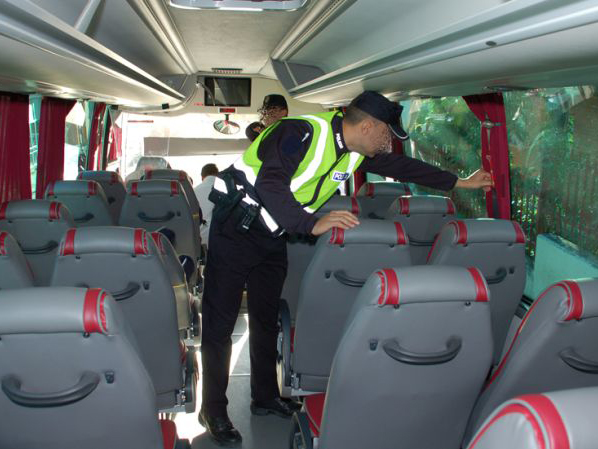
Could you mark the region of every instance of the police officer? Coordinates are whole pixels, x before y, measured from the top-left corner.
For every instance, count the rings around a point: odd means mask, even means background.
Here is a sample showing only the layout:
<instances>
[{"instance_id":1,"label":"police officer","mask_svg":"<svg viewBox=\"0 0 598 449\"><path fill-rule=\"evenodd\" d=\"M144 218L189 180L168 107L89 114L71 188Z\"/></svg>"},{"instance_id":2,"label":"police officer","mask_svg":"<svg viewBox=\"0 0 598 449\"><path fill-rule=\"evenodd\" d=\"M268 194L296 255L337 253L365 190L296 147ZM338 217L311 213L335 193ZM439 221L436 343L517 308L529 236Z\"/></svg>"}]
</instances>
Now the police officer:
<instances>
[{"instance_id":1,"label":"police officer","mask_svg":"<svg viewBox=\"0 0 598 449\"><path fill-rule=\"evenodd\" d=\"M259 108L258 112L260 115L260 122L266 127L268 127L277 121L288 116L288 105L284 96L279 94L269 94L264 97L262 106Z\"/></svg>"},{"instance_id":2,"label":"police officer","mask_svg":"<svg viewBox=\"0 0 598 449\"><path fill-rule=\"evenodd\" d=\"M409 137L399 125L401 106L374 92L366 91L352 101L345 113L331 112L279 120L260 134L240 159L216 178L211 197L215 205L210 233L210 247L205 274L205 288L203 298L203 335L202 339L203 401L200 420L217 443L230 446L241 443L241 436L228 419L226 394L231 352L231 335L238 315L243 289L247 284L251 370L251 412L258 415L274 414L288 418L300 406L292 401L284 401L279 397L276 374L277 341L277 321L280 296L287 268L285 232L320 235L335 227L349 229L359 224L358 218L347 211L334 211L318 219L312 215L357 168L373 173L448 191L455 187L476 188L489 188L492 183L489 173L479 170L465 180L419 160L392 153L392 135L404 140Z\"/></svg>"}]
</instances>

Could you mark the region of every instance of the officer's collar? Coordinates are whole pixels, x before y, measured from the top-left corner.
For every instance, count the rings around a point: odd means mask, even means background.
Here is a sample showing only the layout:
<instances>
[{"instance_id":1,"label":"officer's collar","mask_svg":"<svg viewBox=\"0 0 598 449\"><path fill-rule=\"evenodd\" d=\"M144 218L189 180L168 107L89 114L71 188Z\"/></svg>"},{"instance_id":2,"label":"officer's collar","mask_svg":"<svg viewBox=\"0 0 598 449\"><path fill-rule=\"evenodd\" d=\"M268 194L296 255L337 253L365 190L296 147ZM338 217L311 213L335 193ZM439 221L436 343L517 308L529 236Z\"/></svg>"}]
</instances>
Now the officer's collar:
<instances>
[{"instance_id":1,"label":"officer's collar","mask_svg":"<svg viewBox=\"0 0 598 449\"><path fill-rule=\"evenodd\" d=\"M331 124L334 135L335 146L336 148L337 154L348 152L347 146L343 136L342 127L342 115L336 115L333 119Z\"/></svg>"}]
</instances>

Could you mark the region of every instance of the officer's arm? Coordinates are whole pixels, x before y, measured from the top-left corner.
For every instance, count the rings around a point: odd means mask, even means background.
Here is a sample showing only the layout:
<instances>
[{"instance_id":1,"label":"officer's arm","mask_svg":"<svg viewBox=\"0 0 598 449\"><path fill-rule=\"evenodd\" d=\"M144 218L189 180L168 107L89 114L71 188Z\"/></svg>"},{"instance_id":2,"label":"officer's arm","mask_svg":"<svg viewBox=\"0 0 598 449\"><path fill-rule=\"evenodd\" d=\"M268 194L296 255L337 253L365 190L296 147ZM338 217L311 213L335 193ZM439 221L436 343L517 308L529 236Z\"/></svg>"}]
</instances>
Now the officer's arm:
<instances>
[{"instance_id":1,"label":"officer's arm","mask_svg":"<svg viewBox=\"0 0 598 449\"><path fill-rule=\"evenodd\" d=\"M402 182L413 182L424 186L447 191L451 190L456 186L458 179L456 175L427 163L404 155L394 154L384 154L369 158L366 157L359 168L364 171L398 179Z\"/></svg>"},{"instance_id":2,"label":"officer's arm","mask_svg":"<svg viewBox=\"0 0 598 449\"><path fill-rule=\"evenodd\" d=\"M261 142L258 152L258 156L262 161L262 165L256 181L255 188L264 206L277 222L281 226L289 233L310 234L317 220L314 216L304 211L302 207L295 199L290 189L291 179L308 151L313 133L310 125L306 122L295 120L285 120Z\"/></svg>"}]
</instances>

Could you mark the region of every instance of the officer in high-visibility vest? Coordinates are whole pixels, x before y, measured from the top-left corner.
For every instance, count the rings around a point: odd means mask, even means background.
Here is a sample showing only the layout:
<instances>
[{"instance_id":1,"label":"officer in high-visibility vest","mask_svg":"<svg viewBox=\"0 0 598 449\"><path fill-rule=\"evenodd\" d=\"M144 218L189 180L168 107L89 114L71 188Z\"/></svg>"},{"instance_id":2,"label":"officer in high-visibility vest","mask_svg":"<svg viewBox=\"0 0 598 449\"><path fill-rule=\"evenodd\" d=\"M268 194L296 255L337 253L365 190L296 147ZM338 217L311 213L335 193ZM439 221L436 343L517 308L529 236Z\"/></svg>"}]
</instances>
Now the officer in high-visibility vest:
<instances>
[{"instance_id":1,"label":"officer in high-visibility vest","mask_svg":"<svg viewBox=\"0 0 598 449\"><path fill-rule=\"evenodd\" d=\"M320 235L335 227L349 229L359 224L357 217L347 211L334 211L318 219L312 215L357 168L373 173L448 191L455 187L490 189L492 183L490 174L480 169L465 180L419 160L392 153L392 134L403 140L409 138L400 125L401 106L374 92L366 91L352 101L345 113L331 112L282 119L264 130L238 160L217 177L210 198L216 204L213 214L203 296L203 331L202 338L203 400L200 419L216 442L226 445L241 443L241 436L228 419L226 394L231 352L231 336L239 311L243 290L247 285L251 368L251 412L259 415L272 414L287 417L299 408L297 403L279 398L276 374L277 340L277 322L280 296L287 268L285 233Z\"/></svg>"}]
</instances>

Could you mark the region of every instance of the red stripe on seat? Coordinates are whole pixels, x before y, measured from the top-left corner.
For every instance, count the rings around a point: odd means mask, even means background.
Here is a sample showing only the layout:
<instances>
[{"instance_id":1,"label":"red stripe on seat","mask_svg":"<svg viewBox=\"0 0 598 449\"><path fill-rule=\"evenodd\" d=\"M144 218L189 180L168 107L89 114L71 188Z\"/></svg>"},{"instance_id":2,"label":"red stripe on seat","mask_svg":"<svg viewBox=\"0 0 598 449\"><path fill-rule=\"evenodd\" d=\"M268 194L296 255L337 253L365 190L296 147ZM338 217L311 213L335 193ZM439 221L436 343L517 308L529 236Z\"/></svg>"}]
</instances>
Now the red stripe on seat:
<instances>
[{"instance_id":1,"label":"red stripe on seat","mask_svg":"<svg viewBox=\"0 0 598 449\"><path fill-rule=\"evenodd\" d=\"M405 245L407 243L405 234L404 229L401 223L399 222L394 222L397 234L397 243L401 245Z\"/></svg>"},{"instance_id":2,"label":"red stripe on seat","mask_svg":"<svg viewBox=\"0 0 598 449\"><path fill-rule=\"evenodd\" d=\"M6 211L9 204L9 202L3 202L0 206L0 220L5 220L6 218Z\"/></svg>"},{"instance_id":3,"label":"red stripe on seat","mask_svg":"<svg viewBox=\"0 0 598 449\"><path fill-rule=\"evenodd\" d=\"M333 227L331 237L329 241L330 244L337 244L339 245L344 243L344 229L337 227Z\"/></svg>"},{"instance_id":4,"label":"red stripe on seat","mask_svg":"<svg viewBox=\"0 0 598 449\"><path fill-rule=\"evenodd\" d=\"M115 172L111 172L111 176L109 184L112 185L118 183L118 178L116 173Z\"/></svg>"},{"instance_id":5,"label":"red stripe on seat","mask_svg":"<svg viewBox=\"0 0 598 449\"><path fill-rule=\"evenodd\" d=\"M177 432L176 425L173 421L169 420L159 420L163 441L163 445L164 449L174 449L177 441Z\"/></svg>"},{"instance_id":6,"label":"red stripe on seat","mask_svg":"<svg viewBox=\"0 0 598 449\"><path fill-rule=\"evenodd\" d=\"M583 297L579 285L575 281L568 280L561 282L568 288L566 288L568 299L569 311L564 321L576 320L580 320L583 314L584 303L583 302Z\"/></svg>"},{"instance_id":7,"label":"red stripe on seat","mask_svg":"<svg viewBox=\"0 0 598 449\"><path fill-rule=\"evenodd\" d=\"M8 233L6 232L1 232L0 235L0 255L5 256L7 255L5 244L5 241L8 235Z\"/></svg>"},{"instance_id":8,"label":"red stripe on seat","mask_svg":"<svg viewBox=\"0 0 598 449\"><path fill-rule=\"evenodd\" d=\"M375 192L375 188L374 184L370 183L366 183L366 196L372 197L372 195L373 197Z\"/></svg>"},{"instance_id":9,"label":"red stripe on seat","mask_svg":"<svg viewBox=\"0 0 598 449\"><path fill-rule=\"evenodd\" d=\"M54 190L55 182L50 182L47 187L47 196L54 196Z\"/></svg>"},{"instance_id":10,"label":"red stripe on seat","mask_svg":"<svg viewBox=\"0 0 598 449\"><path fill-rule=\"evenodd\" d=\"M512 223L514 227L516 235L516 243L525 243L526 239L525 235L519 223L514 221L512 221Z\"/></svg>"},{"instance_id":11,"label":"red stripe on seat","mask_svg":"<svg viewBox=\"0 0 598 449\"><path fill-rule=\"evenodd\" d=\"M352 197L351 200L351 212L355 215L359 215L359 204L357 200L357 199Z\"/></svg>"},{"instance_id":12,"label":"red stripe on seat","mask_svg":"<svg viewBox=\"0 0 598 449\"><path fill-rule=\"evenodd\" d=\"M437 234L434 239L433 245L432 246L428 254L426 259L426 263L428 263L434 251L436 245L440 237L440 234Z\"/></svg>"},{"instance_id":13,"label":"red stripe on seat","mask_svg":"<svg viewBox=\"0 0 598 449\"><path fill-rule=\"evenodd\" d=\"M144 178L146 180L148 180L152 178L152 172L154 172L150 169L146 169L145 171Z\"/></svg>"},{"instance_id":14,"label":"red stripe on seat","mask_svg":"<svg viewBox=\"0 0 598 449\"><path fill-rule=\"evenodd\" d=\"M59 220L60 218L60 210L61 204L58 202L51 202L49 209L49 218L51 221L54 220Z\"/></svg>"},{"instance_id":15,"label":"red stripe on seat","mask_svg":"<svg viewBox=\"0 0 598 449\"><path fill-rule=\"evenodd\" d=\"M467 228L466 224L462 221L451 221L449 224L454 226L456 231L457 237L457 244L466 244L467 242Z\"/></svg>"},{"instance_id":16,"label":"red stripe on seat","mask_svg":"<svg viewBox=\"0 0 598 449\"><path fill-rule=\"evenodd\" d=\"M378 303L379 305L383 305L385 304L386 292L386 279L383 271L377 271L376 273L380 280L381 284L380 291L380 295L378 299Z\"/></svg>"},{"instance_id":17,"label":"red stripe on seat","mask_svg":"<svg viewBox=\"0 0 598 449\"><path fill-rule=\"evenodd\" d=\"M134 251L136 255L144 254L148 254L147 234L144 229L135 229L134 236Z\"/></svg>"},{"instance_id":18,"label":"red stripe on seat","mask_svg":"<svg viewBox=\"0 0 598 449\"><path fill-rule=\"evenodd\" d=\"M409 199L405 197L401 197L400 199L399 197L400 210L400 214L404 215L408 215L410 211L409 210Z\"/></svg>"},{"instance_id":19,"label":"red stripe on seat","mask_svg":"<svg viewBox=\"0 0 598 449\"><path fill-rule=\"evenodd\" d=\"M65 235L63 247L61 251L61 255L64 256L75 255L75 247L74 240L75 242L76 229L73 228L68 230Z\"/></svg>"},{"instance_id":20,"label":"red stripe on seat","mask_svg":"<svg viewBox=\"0 0 598 449\"><path fill-rule=\"evenodd\" d=\"M171 181L171 195L177 195L179 192L179 183L176 181Z\"/></svg>"},{"instance_id":21,"label":"red stripe on seat","mask_svg":"<svg viewBox=\"0 0 598 449\"><path fill-rule=\"evenodd\" d=\"M165 254L164 248L162 242L162 234L159 232L152 232L151 235L158 248L162 254Z\"/></svg>"},{"instance_id":22,"label":"red stripe on seat","mask_svg":"<svg viewBox=\"0 0 598 449\"><path fill-rule=\"evenodd\" d=\"M103 333L98 317L98 301L102 290L98 288L94 289L88 289L85 295L83 311L83 317L84 331L88 333Z\"/></svg>"},{"instance_id":23,"label":"red stripe on seat","mask_svg":"<svg viewBox=\"0 0 598 449\"><path fill-rule=\"evenodd\" d=\"M103 290L99 302L99 318L101 326L103 330L103 332L107 332L107 328L106 317L104 307L104 302L107 296L107 293Z\"/></svg>"},{"instance_id":24,"label":"red stripe on seat","mask_svg":"<svg viewBox=\"0 0 598 449\"><path fill-rule=\"evenodd\" d=\"M138 196L138 184L137 182L133 182L131 185L131 195L136 196Z\"/></svg>"},{"instance_id":25,"label":"red stripe on seat","mask_svg":"<svg viewBox=\"0 0 598 449\"><path fill-rule=\"evenodd\" d=\"M455 213L455 207L453 201L449 198L447 198L447 214L452 215L456 214Z\"/></svg>"},{"instance_id":26,"label":"red stripe on seat","mask_svg":"<svg viewBox=\"0 0 598 449\"><path fill-rule=\"evenodd\" d=\"M181 170L179 172L179 181L185 181L188 177L187 173L185 171Z\"/></svg>"},{"instance_id":27,"label":"red stripe on seat","mask_svg":"<svg viewBox=\"0 0 598 449\"><path fill-rule=\"evenodd\" d=\"M383 272L385 276L388 285L384 299L382 305L399 305L399 285L398 278L394 269L384 269Z\"/></svg>"},{"instance_id":28,"label":"red stripe on seat","mask_svg":"<svg viewBox=\"0 0 598 449\"><path fill-rule=\"evenodd\" d=\"M95 181L89 181L88 184L88 194L89 196L93 196L97 194L97 185Z\"/></svg>"},{"instance_id":29,"label":"red stripe on seat","mask_svg":"<svg viewBox=\"0 0 598 449\"><path fill-rule=\"evenodd\" d=\"M326 396L325 393L320 393L322 394L309 395L305 397L304 402L305 410L309 421L311 432L314 437L319 437L324 405Z\"/></svg>"},{"instance_id":30,"label":"red stripe on seat","mask_svg":"<svg viewBox=\"0 0 598 449\"><path fill-rule=\"evenodd\" d=\"M483 277L481 273L478 268L474 267L470 267L468 270L472 276L475 284L476 290L476 297L475 301L485 302L489 301L489 296L487 288L484 282Z\"/></svg>"}]
</instances>

